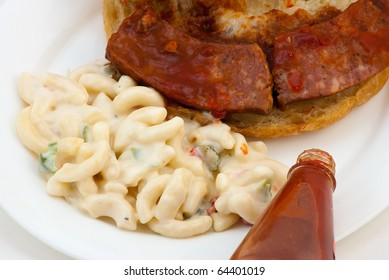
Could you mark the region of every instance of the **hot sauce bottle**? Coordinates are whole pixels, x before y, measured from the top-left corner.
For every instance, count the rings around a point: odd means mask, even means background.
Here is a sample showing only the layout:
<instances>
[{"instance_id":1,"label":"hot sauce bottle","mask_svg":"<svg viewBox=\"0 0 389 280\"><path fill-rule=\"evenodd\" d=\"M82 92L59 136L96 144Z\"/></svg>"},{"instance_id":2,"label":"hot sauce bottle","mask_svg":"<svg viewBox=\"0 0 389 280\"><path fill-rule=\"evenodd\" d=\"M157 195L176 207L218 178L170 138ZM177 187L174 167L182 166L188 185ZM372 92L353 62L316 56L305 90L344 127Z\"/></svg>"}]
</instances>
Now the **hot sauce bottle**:
<instances>
[{"instance_id":1,"label":"hot sauce bottle","mask_svg":"<svg viewBox=\"0 0 389 280\"><path fill-rule=\"evenodd\" d=\"M270 203L263 214L256 222L233 254L231 259L263 259L282 260L335 259L334 247L332 194L336 186L335 175L335 163L332 157L327 152L317 149L311 149L303 152L298 156L296 163L288 172L287 180L283 187L276 195Z\"/></svg>"}]
</instances>

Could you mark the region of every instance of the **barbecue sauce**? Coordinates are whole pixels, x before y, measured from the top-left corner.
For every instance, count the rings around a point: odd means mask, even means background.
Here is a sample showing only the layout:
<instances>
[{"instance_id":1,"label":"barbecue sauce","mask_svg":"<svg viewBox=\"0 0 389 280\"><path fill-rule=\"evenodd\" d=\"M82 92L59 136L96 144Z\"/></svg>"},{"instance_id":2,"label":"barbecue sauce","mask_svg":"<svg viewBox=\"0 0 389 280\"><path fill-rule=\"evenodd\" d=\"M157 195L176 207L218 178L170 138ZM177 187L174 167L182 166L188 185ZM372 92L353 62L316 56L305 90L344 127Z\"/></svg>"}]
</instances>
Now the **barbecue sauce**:
<instances>
[{"instance_id":1,"label":"barbecue sauce","mask_svg":"<svg viewBox=\"0 0 389 280\"><path fill-rule=\"evenodd\" d=\"M302 260L315 259L335 259L334 248L332 194L336 186L335 175L335 163L329 154L321 150L312 149L305 151L299 155L296 163L289 171L287 181L283 187L274 198L266 209L264 213L253 226L230 259L298 259Z\"/></svg>"}]
</instances>

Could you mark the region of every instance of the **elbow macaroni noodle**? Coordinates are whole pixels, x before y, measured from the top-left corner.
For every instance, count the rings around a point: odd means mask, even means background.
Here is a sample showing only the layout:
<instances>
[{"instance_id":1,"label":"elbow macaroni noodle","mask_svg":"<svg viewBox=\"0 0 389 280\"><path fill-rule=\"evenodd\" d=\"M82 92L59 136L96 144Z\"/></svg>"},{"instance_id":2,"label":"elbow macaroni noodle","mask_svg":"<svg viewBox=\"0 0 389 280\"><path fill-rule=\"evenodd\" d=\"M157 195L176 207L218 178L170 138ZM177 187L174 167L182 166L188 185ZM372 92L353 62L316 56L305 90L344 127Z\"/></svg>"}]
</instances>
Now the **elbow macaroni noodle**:
<instances>
[{"instance_id":1,"label":"elbow macaroni noodle","mask_svg":"<svg viewBox=\"0 0 389 280\"><path fill-rule=\"evenodd\" d=\"M201 234L211 230L222 231L230 227L242 218L252 224L285 180L288 168L277 161L268 158L265 144L259 141L249 142L242 135L232 132L228 126L218 121L203 127L191 120L168 116L163 97L152 88L137 85L129 76L121 76L118 81L113 78L112 69L103 63L91 63L70 71L66 77L54 74L47 74L37 77L27 73L22 75L19 84L19 94L27 105L20 113L17 120L17 131L23 144L39 156L42 170L47 177L47 191L50 195L62 197L89 214L92 218L111 217L118 227L129 230L136 230L139 224L147 224L152 231L165 236L180 238Z\"/></svg>"}]
</instances>

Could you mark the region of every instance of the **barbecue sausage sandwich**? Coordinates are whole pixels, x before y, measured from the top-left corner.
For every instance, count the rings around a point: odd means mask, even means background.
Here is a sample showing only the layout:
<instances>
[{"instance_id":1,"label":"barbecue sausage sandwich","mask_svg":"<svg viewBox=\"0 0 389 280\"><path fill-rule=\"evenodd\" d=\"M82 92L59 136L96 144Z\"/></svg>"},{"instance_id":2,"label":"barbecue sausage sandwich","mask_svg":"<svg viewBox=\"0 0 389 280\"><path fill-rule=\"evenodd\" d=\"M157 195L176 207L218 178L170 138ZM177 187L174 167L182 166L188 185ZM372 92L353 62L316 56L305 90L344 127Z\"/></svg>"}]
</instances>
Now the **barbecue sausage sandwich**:
<instances>
[{"instance_id":1,"label":"barbecue sausage sandwich","mask_svg":"<svg viewBox=\"0 0 389 280\"><path fill-rule=\"evenodd\" d=\"M219 117L234 130L248 137L257 137L263 139L299 134L324 128L343 118L354 108L365 103L380 91L389 77L389 0L319 0L303 1L297 0L275 1L268 0L212 1L204 0L148 1L104 0L103 19L108 40L106 57L119 73L129 75L140 83L154 88L166 97L166 106L170 114L193 118L204 125Z\"/></svg>"}]
</instances>

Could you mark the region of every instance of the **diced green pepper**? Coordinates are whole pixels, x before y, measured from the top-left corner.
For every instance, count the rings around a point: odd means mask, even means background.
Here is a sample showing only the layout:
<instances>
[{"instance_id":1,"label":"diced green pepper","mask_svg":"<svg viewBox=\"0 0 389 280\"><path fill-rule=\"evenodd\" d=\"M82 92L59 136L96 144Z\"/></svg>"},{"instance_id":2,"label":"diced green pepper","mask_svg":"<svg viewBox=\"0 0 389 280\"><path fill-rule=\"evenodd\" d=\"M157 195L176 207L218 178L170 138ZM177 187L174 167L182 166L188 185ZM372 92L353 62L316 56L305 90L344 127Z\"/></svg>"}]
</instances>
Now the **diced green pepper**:
<instances>
[{"instance_id":1,"label":"diced green pepper","mask_svg":"<svg viewBox=\"0 0 389 280\"><path fill-rule=\"evenodd\" d=\"M141 149L132 147L130 148L132 155L133 155L135 159L139 159L141 154Z\"/></svg>"},{"instance_id":2,"label":"diced green pepper","mask_svg":"<svg viewBox=\"0 0 389 280\"><path fill-rule=\"evenodd\" d=\"M217 170L219 166L221 161L220 154L217 150L216 148L211 145L201 145L198 147L203 159L205 163L211 171L213 171Z\"/></svg>"},{"instance_id":3,"label":"diced green pepper","mask_svg":"<svg viewBox=\"0 0 389 280\"><path fill-rule=\"evenodd\" d=\"M45 152L40 154L40 163L39 168L41 172L48 173L54 173L57 171L56 160L56 156L58 148L58 146L56 142L55 142L48 145L48 151Z\"/></svg>"},{"instance_id":4,"label":"diced green pepper","mask_svg":"<svg viewBox=\"0 0 389 280\"><path fill-rule=\"evenodd\" d=\"M82 136L84 140L84 142L89 142L89 128L86 124L83 128L82 132Z\"/></svg>"},{"instance_id":5,"label":"diced green pepper","mask_svg":"<svg viewBox=\"0 0 389 280\"><path fill-rule=\"evenodd\" d=\"M267 201L271 199L272 195L271 191L272 185L271 180L267 179L266 179L259 188L259 190L263 197L264 201Z\"/></svg>"}]
</instances>

